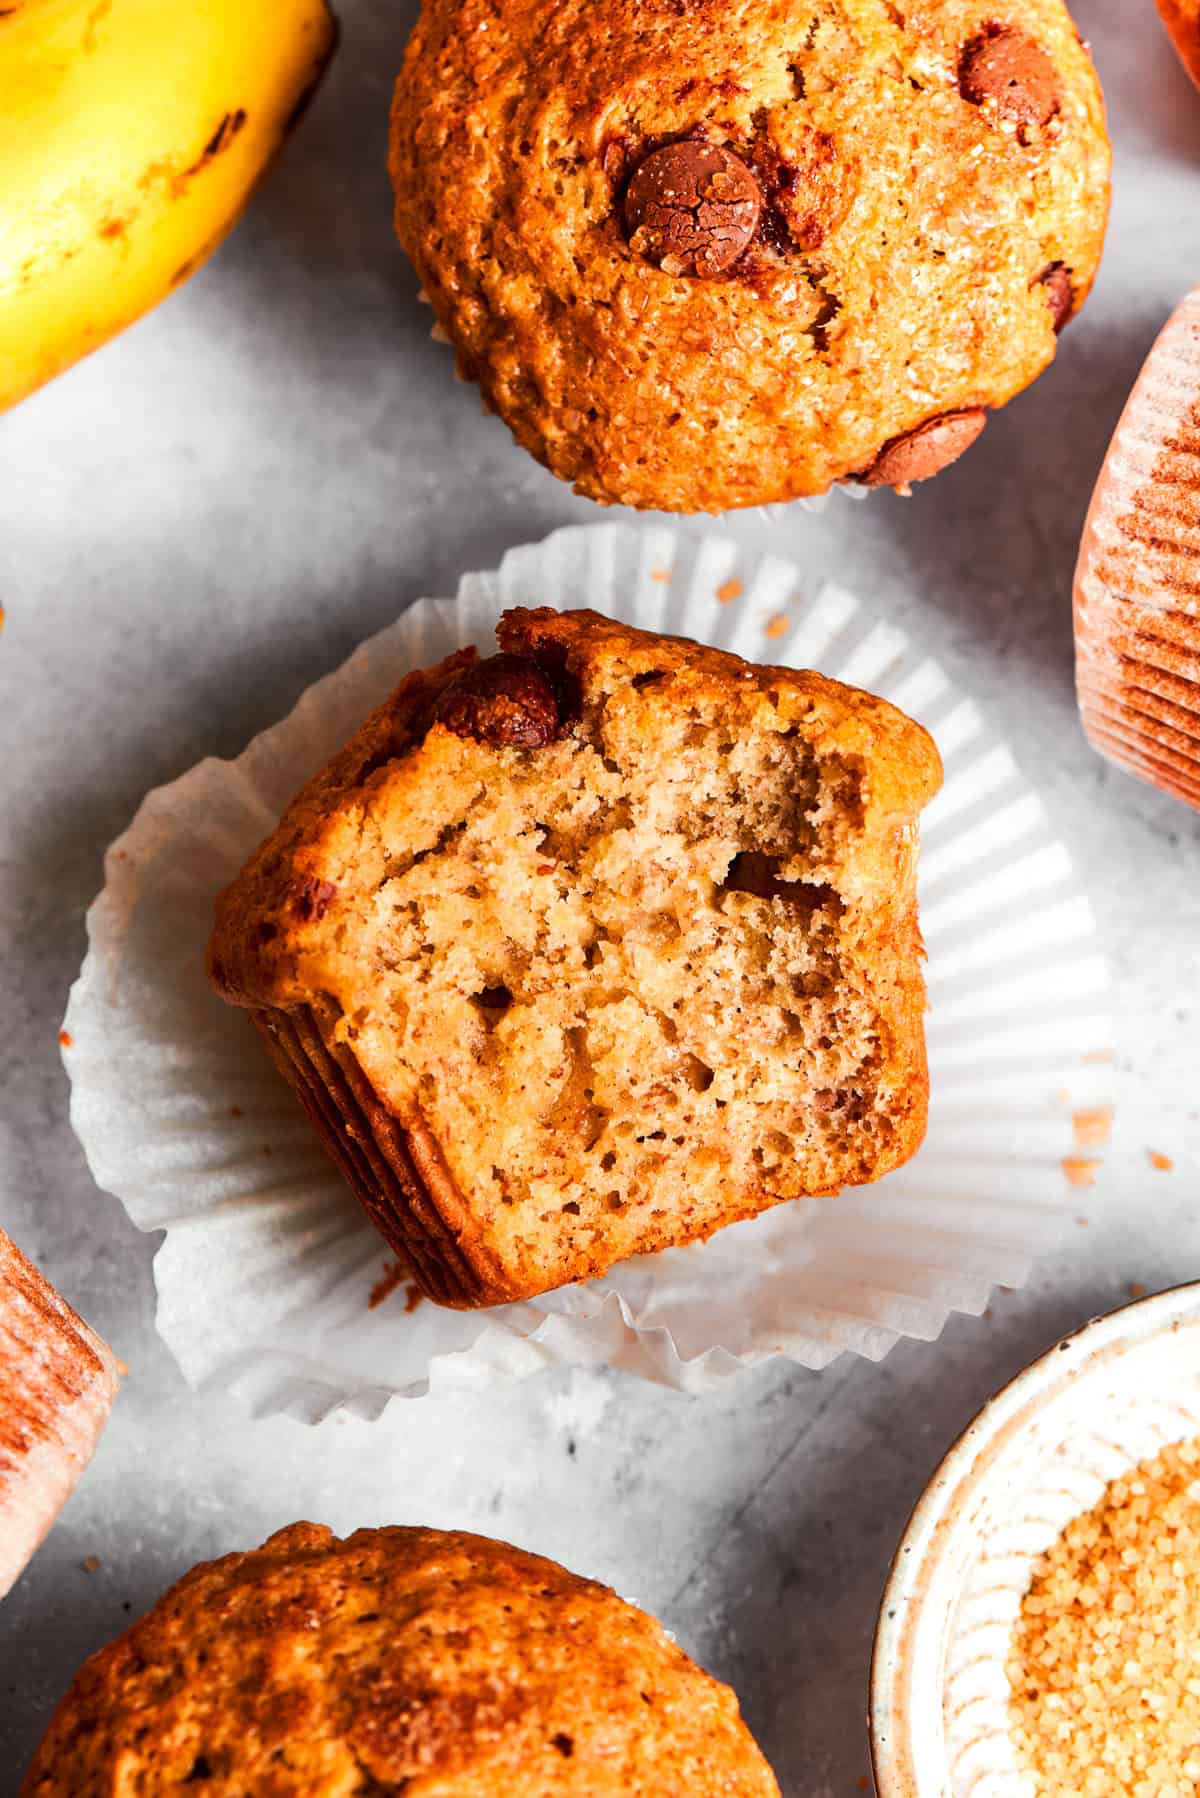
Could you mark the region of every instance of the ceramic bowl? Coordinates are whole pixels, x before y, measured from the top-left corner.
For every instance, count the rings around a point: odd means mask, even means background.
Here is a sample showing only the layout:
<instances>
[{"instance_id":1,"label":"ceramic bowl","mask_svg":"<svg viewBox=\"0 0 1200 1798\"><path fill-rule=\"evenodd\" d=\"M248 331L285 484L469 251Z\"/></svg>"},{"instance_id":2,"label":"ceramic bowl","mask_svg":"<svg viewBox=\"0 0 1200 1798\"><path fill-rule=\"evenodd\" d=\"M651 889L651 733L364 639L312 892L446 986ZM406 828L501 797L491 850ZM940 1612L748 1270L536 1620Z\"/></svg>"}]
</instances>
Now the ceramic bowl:
<instances>
[{"instance_id":1,"label":"ceramic bowl","mask_svg":"<svg viewBox=\"0 0 1200 1798\"><path fill-rule=\"evenodd\" d=\"M878 1798L1030 1798L1034 1787L1017 1760L1010 1736L1006 1666L1011 1633L1036 1562L1072 1518L1094 1507L1108 1483L1169 1443L1200 1436L1200 1284L1191 1284L1137 1302L1090 1323L1042 1356L992 1399L945 1457L912 1515L891 1570L878 1621L871 1681L871 1750Z\"/></svg>"}]
</instances>

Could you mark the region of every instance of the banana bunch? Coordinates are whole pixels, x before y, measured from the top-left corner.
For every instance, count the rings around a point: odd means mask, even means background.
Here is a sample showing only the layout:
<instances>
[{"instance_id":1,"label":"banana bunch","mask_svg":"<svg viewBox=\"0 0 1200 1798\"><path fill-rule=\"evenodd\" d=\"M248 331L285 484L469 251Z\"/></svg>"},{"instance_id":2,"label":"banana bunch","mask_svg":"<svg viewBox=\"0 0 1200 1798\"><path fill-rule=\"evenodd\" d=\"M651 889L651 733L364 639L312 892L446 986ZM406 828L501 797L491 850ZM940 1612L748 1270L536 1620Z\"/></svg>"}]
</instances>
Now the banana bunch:
<instances>
[{"instance_id":1,"label":"banana bunch","mask_svg":"<svg viewBox=\"0 0 1200 1798\"><path fill-rule=\"evenodd\" d=\"M330 57L337 32L326 0L0 0L0 411L10 407L154 306L200 266L233 226L255 184L279 148Z\"/></svg>"}]
</instances>

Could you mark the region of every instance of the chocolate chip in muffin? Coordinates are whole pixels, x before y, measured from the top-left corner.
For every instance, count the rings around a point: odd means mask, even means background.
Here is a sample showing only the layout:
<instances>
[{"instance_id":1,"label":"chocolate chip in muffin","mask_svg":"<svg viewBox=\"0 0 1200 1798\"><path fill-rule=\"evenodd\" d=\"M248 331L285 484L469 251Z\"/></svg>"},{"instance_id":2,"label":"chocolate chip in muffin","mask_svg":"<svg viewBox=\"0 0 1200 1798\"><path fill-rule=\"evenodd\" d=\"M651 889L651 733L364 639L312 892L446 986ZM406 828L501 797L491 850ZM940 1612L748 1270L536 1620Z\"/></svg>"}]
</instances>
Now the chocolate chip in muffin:
<instances>
[{"instance_id":1,"label":"chocolate chip in muffin","mask_svg":"<svg viewBox=\"0 0 1200 1798\"><path fill-rule=\"evenodd\" d=\"M534 661L519 655L501 653L473 664L448 687L435 708L434 718L453 734L496 747L541 748L561 735L561 717L558 699L550 678Z\"/></svg>"},{"instance_id":2,"label":"chocolate chip in muffin","mask_svg":"<svg viewBox=\"0 0 1200 1798\"><path fill-rule=\"evenodd\" d=\"M337 894L337 887L327 880L310 877L299 883L296 890L293 908L297 916L304 921L322 921Z\"/></svg>"},{"instance_id":3,"label":"chocolate chip in muffin","mask_svg":"<svg viewBox=\"0 0 1200 1798\"><path fill-rule=\"evenodd\" d=\"M1028 128L1045 126L1057 111L1061 101L1061 87L1056 67L1047 53L1036 41L1014 26L992 23L962 48L959 64L959 88L966 101L979 106L991 105L1001 118L1016 125L1023 140Z\"/></svg>"},{"instance_id":4,"label":"chocolate chip in muffin","mask_svg":"<svg viewBox=\"0 0 1200 1798\"><path fill-rule=\"evenodd\" d=\"M914 483L929 479L958 459L978 438L987 420L986 409L977 407L939 416L885 445L871 468L858 478L868 487L893 487L904 492Z\"/></svg>"},{"instance_id":5,"label":"chocolate chip in muffin","mask_svg":"<svg viewBox=\"0 0 1200 1798\"><path fill-rule=\"evenodd\" d=\"M633 249L671 274L712 278L726 273L740 258L755 235L763 204L762 190L753 172L731 150L695 138L667 144L646 157L635 171L624 196L624 218Z\"/></svg>"},{"instance_id":6,"label":"chocolate chip in muffin","mask_svg":"<svg viewBox=\"0 0 1200 1798\"><path fill-rule=\"evenodd\" d=\"M1072 316L1074 309L1074 295L1070 271L1060 261L1050 265L1039 278L1039 284L1045 289L1056 334L1061 332Z\"/></svg>"}]
</instances>

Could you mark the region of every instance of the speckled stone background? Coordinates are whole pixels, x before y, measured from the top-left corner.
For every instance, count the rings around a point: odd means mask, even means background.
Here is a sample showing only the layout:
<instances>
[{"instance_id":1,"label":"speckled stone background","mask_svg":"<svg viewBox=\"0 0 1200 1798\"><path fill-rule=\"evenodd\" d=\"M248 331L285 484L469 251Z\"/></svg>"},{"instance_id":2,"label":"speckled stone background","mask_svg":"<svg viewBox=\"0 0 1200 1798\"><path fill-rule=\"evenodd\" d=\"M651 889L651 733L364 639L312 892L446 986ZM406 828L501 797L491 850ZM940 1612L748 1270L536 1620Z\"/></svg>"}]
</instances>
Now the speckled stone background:
<instances>
[{"instance_id":1,"label":"speckled stone background","mask_svg":"<svg viewBox=\"0 0 1200 1798\"><path fill-rule=\"evenodd\" d=\"M388 91L414 7L343 0L344 44L326 88L244 224L209 269L126 336L0 422L0 588L8 615L0 661L0 1219L127 1359L131 1372L94 1467L37 1560L0 1611L0 1792L13 1793L50 1710L78 1663L197 1559L249 1544L299 1515L351 1526L417 1519L504 1535L607 1580L663 1617L688 1648L735 1685L789 1798L848 1798L867 1785L866 1678L875 1610L892 1548L937 1458L985 1397L1058 1334L1130 1293L1200 1276L1200 818L1110 770L1088 752L1077 727L1071 684L1070 579L1083 514L1105 445L1141 360L1175 300L1200 278L1200 107L1159 28L1152 0L1077 0L1110 100L1117 155L1112 235L1097 291L1048 376L998 417L966 461L912 499L724 520L721 527L886 600L902 624L924 633L1020 748L1088 877L1118 979L1120 1106L1110 1159L1066 1248L1021 1294L997 1294L987 1318L955 1321L938 1344L902 1346L881 1367L843 1361L821 1377L774 1366L700 1402L600 1374L557 1376L451 1403L396 1404L378 1425L255 1423L188 1391L153 1331L152 1242L93 1186L71 1133L56 1034L106 847L146 791L211 751L230 755L396 610L560 523L601 516L530 463L452 375L390 234L384 143Z\"/></svg>"}]
</instances>

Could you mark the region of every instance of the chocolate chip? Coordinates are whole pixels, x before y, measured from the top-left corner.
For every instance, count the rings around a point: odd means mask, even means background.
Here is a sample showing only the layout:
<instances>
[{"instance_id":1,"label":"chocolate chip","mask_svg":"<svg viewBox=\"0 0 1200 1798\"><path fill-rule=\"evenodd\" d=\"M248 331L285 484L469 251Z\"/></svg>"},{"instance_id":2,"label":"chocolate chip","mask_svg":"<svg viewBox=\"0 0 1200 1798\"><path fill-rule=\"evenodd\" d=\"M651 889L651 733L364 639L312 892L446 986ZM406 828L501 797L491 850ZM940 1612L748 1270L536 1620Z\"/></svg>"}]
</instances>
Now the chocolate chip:
<instances>
[{"instance_id":1,"label":"chocolate chip","mask_svg":"<svg viewBox=\"0 0 1200 1798\"><path fill-rule=\"evenodd\" d=\"M943 414L926 422L912 431L894 439L884 446L871 468L858 478L870 488L892 486L903 491L914 483L929 479L959 458L978 438L987 420L987 413L982 407Z\"/></svg>"},{"instance_id":2,"label":"chocolate chip","mask_svg":"<svg viewBox=\"0 0 1200 1798\"><path fill-rule=\"evenodd\" d=\"M1040 45L1019 28L993 23L962 48L959 64L959 88L965 100L980 107L990 103L1001 117L1015 124L1022 135L1030 128L1044 126L1060 107L1061 89L1056 66Z\"/></svg>"},{"instance_id":3,"label":"chocolate chip","mask_svg":"<svg viewBox=\"0 0 1200 1798\"><path fill-rule=\"evenodd\" d=\"M337 896L337 887L329 881L315 877L309 877L296 888L293 900L293 908L302 921L320 921L325 917L330 905Z\"/></svg>"},{"instance_id":4,"label":"chocolate chip","mask_svg":"<svg viewBox=\"0 0 1200 1798\"><path fill-rule=\"evenodd\" d=\"M673 275L720 276L735 264L754 237L763 203L761 187L752 171L728 149L691 138L666 145L647 156L634 173L624 196L624 218L634 250Z\"/></svg>"},{"instance_id":5,"label":"chocolate chip","mask_svg":"<svg viewBox=\"0 0 1200 1798\"><path fill-rule=\"evenodd\" d=\"M1070 271L1060 261L1050 265L1038 279L1041 286L1045 289L1056 334L1061 332L1072 316L1074 309L1074 296Z\"/></svg>"},{"instance_id":6,"label":"chocolate chip","mask_svg":"<svg viewBox=\"0 0 1200 1798\"><path fill-rule=\"evenodd\" d=\"M446 689L434 709L434 719L454 735L499 747L538 748L549 744L560 735L560 709L551 680L535 662L519 655L502 653L473 664Z\"/></svg>"}]
</instances>

